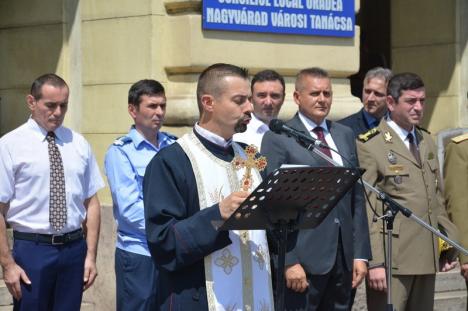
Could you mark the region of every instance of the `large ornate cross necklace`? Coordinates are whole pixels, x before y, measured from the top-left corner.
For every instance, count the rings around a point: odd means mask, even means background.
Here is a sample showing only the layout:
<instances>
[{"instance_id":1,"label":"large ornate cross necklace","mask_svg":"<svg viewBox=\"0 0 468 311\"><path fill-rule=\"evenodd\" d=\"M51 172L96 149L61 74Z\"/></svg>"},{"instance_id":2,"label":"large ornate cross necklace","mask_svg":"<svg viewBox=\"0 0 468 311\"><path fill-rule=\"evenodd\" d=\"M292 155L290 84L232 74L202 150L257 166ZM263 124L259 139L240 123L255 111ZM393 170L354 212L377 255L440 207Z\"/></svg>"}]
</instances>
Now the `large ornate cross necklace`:
<instances>
[{"instance_id":1,"label":"large ornate cross necklace","mask_svg":"<svg viewBox=\"0 0 468 311\"><path fill-rule=\"evenodd\" d=\"M267 160L265 156L255 157L257 153L257 147L253 145L250 145L245 148L245 152L247 157L246 159L241 158L239 155L235 156L232 162L233 167L237 170L242 169L240 168L245 168L245 172L241 181L241 187L243 191L249 191L253 183L252 178L251 169L255 168L261 171L265 169L267 165Z\"/></svg>"}]
</instances>

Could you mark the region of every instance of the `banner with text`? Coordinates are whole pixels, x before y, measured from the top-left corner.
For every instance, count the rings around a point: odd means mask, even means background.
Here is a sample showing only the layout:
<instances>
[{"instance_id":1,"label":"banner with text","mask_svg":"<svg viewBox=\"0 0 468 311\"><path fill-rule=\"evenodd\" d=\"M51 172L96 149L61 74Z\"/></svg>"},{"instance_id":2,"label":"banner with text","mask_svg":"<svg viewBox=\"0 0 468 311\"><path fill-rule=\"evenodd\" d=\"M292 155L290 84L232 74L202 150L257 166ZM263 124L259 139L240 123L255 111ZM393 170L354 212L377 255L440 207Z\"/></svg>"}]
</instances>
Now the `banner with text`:
<instances>
[{"instance_id":1,"label":"banner with text","mask_svg":"<svg viewBox=\"0 0 468 311\"><path fill-rule=\"evenodd\" d=\"M350 37L354 36L355 15L354 8L354 0L203 0L203 29L234 31L275 33L308 35Z\"/></svg>"}]
</instances>

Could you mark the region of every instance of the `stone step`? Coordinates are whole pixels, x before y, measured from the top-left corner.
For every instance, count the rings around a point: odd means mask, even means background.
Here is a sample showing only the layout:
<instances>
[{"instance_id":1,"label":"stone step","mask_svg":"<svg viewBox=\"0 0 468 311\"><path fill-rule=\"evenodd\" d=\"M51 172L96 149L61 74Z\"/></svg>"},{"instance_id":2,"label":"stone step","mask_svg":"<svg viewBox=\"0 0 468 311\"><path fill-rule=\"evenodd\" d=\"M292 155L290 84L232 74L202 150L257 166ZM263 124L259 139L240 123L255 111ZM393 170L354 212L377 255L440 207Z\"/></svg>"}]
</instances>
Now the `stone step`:
<instances>
[{"instance_id":1,"label":"stone step","mask_svg":"<svg viewBox=\"0 0 468 311\"><path fill-rule=\"evenodd\" d=\"M434 311L463 311L467 310L467 290L459 290L461 291L440 292L435 294L434 307Z\"/></svg>"},{"instance_id":2,"label":"stone step","mask_svg":"<svg viewBox=\"0 0 468 311\"><path fill-rule=\"evenodd\" d=\"M435 288L435 292L459 291L467 289L464 278L460 274L459 268L454 269L448 272L437 273L436 278Z\"/></svg>"},{"instance_id":3,"label":"stone step","mask_svg":"<svg viewBox=\"0 0 468 311\"><path fill-rule=\"evenodd\" d=\"M0 306L7 306L12 304L12 297L9 292L3 280L0 280Z\"/></svg>"}]
</instances>

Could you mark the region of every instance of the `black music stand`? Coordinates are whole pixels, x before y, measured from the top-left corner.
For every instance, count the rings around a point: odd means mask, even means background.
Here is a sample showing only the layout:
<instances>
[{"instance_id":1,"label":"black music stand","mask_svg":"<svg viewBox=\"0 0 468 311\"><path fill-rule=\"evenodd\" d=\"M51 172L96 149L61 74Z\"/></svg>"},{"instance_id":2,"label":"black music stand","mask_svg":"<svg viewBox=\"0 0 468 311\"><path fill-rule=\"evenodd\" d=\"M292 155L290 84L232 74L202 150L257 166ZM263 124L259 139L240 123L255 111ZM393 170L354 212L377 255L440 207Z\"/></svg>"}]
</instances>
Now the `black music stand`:
<instances>
[{"instance_id":1,"label":"black music stand","mask_svg":"<svg viewBox=\"0 0 468 311\"><path fill-rule=\"evenodd\" d=\"M249 196L232 215L217 230L263 230L268 229L276 231L278 235L278 264L276 278L276 288L275 309L279 311L284 310L284 292L285 288L284 273L287 237L289 231L314 228L318 226L339 201L361 176L361 172L357 169L341 167L324 167L293 166L285 168L280 168L269 175Z\"/></svg>"}]
</instances>

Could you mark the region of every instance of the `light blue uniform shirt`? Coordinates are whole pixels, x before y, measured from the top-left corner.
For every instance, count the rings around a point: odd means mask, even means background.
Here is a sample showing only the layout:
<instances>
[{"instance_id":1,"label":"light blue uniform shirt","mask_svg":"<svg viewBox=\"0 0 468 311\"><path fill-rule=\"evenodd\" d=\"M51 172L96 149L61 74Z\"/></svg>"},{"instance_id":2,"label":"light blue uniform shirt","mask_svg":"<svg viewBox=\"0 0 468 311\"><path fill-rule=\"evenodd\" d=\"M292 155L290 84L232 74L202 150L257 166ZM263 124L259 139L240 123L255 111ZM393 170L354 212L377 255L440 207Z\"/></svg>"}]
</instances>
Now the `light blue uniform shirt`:
<instances>
[{"instance_id":1,"label":"light blue uniform shirt","mask_svg":"<svg viewBox=\"0 0 468 311\"><path fill-rule=\"evenodd\" d=\"M109 148L105 157L105 169L112 196L114 217L117 224L117 238L116 247L126 251L143 255L150 256L146 240L142 184L145 171L148 164L157 152L163 148L168 146L176 141L176 137L163 132L158 132L158 140L159 146L154 146L148 141L132 126L128 134L116 140Z\"/></svg>"}]
</instances>

